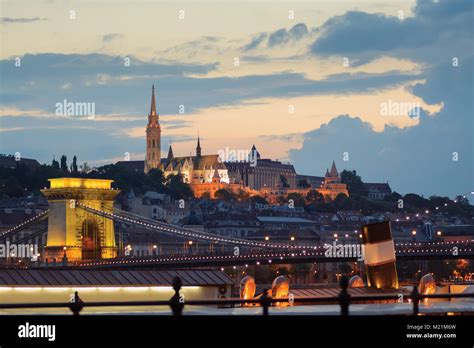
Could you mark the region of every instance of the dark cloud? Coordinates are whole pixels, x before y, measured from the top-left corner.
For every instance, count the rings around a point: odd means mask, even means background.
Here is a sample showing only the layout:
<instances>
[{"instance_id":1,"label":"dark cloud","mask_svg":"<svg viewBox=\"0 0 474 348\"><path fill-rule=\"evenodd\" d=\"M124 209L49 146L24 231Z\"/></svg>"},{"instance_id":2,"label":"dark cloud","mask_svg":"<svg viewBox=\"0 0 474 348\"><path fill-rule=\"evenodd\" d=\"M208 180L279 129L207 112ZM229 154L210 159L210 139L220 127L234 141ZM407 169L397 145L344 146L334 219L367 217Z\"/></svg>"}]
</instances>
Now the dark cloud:
<instances>
[{"instance_id":1,"label":"dark cloud","mask_svg":"<svg viewBox=\"0 0 474 348\"><path fill-rule=\"evenodd\" d=\"M260 33L252 38L252 40L246 45L241 48L245 51L247 51L261 47L266 43L267 47L272 47L282 45L290 42L299 40L309 34L307 26L303 23L298 23L289 30L283 28L270 33Z\"/></svg>"},{"instance_id":2,"label":"dark cloud","mask_svg":"<svg viewBox=\"0 0 474 348\"><path fill-rule=\"evenodd\" d=\"M415 192L427 195L444 195L453 196L471 191L474 180L474 146L472 135L474 131L472 85L474 59L472 58L456 68L446 64L433 67L426 72L427 82L414 87L413 92L429 103L444 103L443 110L434 116L428 116L422 111L419 125L405 129L386 126L383 132L375 132L369 124L348 116L339 116L320 128L304 135L304 143L302 149L290 151L290 157L299 171L308 174L322 174L334 158L340 169L356 169L366 181L390 182L393 189L401 193ZM344 152L349 152L349 161L343 163L342 158ZM453 161L453 152L458 152L459 160ZM308 158L317 158L317 161L308 161Z\"/></svg>"},{"instance_id":3,"label":"dark cloud","mask_svg":"<svg viewBox=\"0 0 474 348\"><path fill-rule=\"evenodd\" d=\"M364 63L383 55L387 55L423 61L427 60L438 63L447 54L455 55L460 51L466 51L466 45L472 49L472 24L474 20L474 13L471 0L449 0L431 1L419 0L414 9L415 17L410 17L400 21L398 17L352 11L330 19L320 28L321 36L310 46L310 52L320 56L335 55L348 56L355 60L361 59ZM443 47L443 54L440 55L439 47Z\"/></svg>"}]
</instances>

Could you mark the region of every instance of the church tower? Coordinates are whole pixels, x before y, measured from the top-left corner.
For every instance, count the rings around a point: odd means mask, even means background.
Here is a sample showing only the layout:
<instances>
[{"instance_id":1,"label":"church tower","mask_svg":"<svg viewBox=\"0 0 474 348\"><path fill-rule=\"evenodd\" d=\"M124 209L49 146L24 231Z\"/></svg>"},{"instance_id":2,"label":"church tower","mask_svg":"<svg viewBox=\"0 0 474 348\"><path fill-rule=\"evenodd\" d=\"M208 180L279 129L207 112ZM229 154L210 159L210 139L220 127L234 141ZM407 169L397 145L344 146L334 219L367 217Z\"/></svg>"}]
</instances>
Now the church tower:
<instances>
[{"instance_id":1,"label":"church tower","mask_svg":"<svg viewBox=\"0 0 474 348\"><path fill-rule=\"evenodd\" d=\"M144 172L147 173L152 169L157 168L161 168L161 129L159 123L159 116L156 110L156 106L154 88L154 84L152 87L152 94L150 114L148 116L148 122L146 130L146 148L147 148L145 161L145 165Z\"/></svg>"},{"instance_id":2,"label":"church tower","mask_svg":"<svg viewBox=\"0 0 474 348\"><path fill-rule=\"evenodd\" d=\"M198 133L198 137L196 151L196 157L201 157L201 153L200 138Z\"/></svg>"}]
</instances>

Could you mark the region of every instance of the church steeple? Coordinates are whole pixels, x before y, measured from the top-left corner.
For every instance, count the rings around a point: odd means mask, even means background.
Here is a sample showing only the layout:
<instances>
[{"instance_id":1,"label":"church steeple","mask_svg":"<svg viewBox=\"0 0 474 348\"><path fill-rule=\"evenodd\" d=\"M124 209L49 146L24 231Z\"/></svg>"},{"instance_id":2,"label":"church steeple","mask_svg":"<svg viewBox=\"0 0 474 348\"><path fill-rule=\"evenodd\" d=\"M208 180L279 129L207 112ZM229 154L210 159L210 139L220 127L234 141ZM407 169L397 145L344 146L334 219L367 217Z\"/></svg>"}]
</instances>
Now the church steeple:
<instances>
[{"instance_id":1,"label":"church steeple","mask_svg":"<svg viewBox=\"0 0 474 348\"><path fill-rule=\"evenodd\" d=\"M330 173L329 172L330 176L334 177L338 177L339 175L339 174L336 167L335 162L333 161Z\"/></svg>"},{"instance_id":2,"label":"church steeple","mask_svg":"<svg viewBox=\"0 0 474 348\"><path fill-rule=\"evenodd\" d=\"M155 94L154 83L152 86L152 95L151 104L150 115L152 116L156 115L156 109Z\"/></svg>"},{"instance_id":3,"label":"church steeple","mask_svg":"<svg viewBox=\"0 0 474 348\"><path fill-rule=\"evenodd\" d=\"M146 130L146 143L147 151L145 161L145 165L144 172L147 173L152 169L161 168L161 128L159 122L159 115L156 110L155 91L154 84L152 87L152 94L150 112L148 116L148 122Z\"/></svg>"},{"instance_id":4,"label":"church steeple","mask_svg":"<svg viewBox=\"0 0 474 348\"><path fill-rule=\"evenodd\" d=\"M170 160L171 159L174 157L172 148L171 143L172 142L170 142L168 154L167 158Z\"/></svg>"},{"instance_id":5,"label":"church steeple","mask_svg":"<svg viewBox=\"0 0 474 348\"><path fill-rule=\"evenodd\" d=\"M196 151L196 155L197 157L201 157L201 153L200 138L198 133L198 137Z\"/></svg>"}]
</instances>

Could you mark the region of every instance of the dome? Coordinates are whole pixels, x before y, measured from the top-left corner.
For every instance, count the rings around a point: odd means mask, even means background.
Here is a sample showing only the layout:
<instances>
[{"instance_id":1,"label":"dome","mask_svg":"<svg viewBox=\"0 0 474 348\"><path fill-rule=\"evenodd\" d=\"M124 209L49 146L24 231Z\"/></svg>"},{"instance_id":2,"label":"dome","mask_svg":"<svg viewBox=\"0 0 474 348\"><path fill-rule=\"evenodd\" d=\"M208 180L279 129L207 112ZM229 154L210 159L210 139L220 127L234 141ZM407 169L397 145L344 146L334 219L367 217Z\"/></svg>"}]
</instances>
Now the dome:
<instances>
[{"instance_id":1,"label":"dome","mask_svg":"<svg viewBox=\"0 0 474 348\"><path fill-rule=\"evenodd\" d=\"M422 294L434 294L436 290L436 285L434 277L430 274L426 274L420 279L419 286L419 292Z\"/></svg>"},{"instance_id":2,"label":"dome","mask_svg":"<svg viewBox=\"0 0 474 348\"><path fill-rule=\"evenodd\" d=\"M360 287L364 287L364 282L362 278L360 276L356 275L352 277L351 277L349 281L349 287L354 288Z\"/></svg>"},{"instance_id":3,"label":"dome","mask_svg":"<svg viewBox=\"0 0 474 348\"><path fill-rule=\"evenodd\" d=\"M276 278L275 278L272 284L272 296L273 298L277 298L288 297L289 289L289 281L287 277L285 276L280 276Z\"/></svg>"},{"instance_id":4,"label":"dome","mask_svg":"<svg viewBox=\"0 0 474 348\"><path fill-rule=\"evenodd\" d=\"M256 289L256 285L254 279L250 276L246 276L241 280L240 285L240 298L243 299L250 299L254 297Z\"/></svg>"}]
</instances>

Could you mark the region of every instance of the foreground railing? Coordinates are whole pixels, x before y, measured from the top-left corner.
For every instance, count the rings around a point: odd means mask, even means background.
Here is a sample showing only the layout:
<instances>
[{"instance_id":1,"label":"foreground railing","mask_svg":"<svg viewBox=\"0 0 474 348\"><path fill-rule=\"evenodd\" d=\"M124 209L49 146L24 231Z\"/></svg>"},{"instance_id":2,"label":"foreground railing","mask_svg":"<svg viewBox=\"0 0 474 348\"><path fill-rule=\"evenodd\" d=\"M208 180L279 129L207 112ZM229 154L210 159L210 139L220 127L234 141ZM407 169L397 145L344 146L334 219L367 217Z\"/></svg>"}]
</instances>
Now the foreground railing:
<instances>
[{"instance_id":1,"label":"foreground railing","mask_svg":"<svg viewBox=\"0 0 474 348\"><path fill-rule=\"evenodd\" d=\"M248 305L253 304L262 306L262 315L269 315L269 307L276 303L287 303L291 304L295 302L316 304L332 302L340 304L340 313L343 317L349 315L349 307L351 302L362 301L381 300L379 301L390 300L400 301L399 294L381 295L351 296L348 291L348 277L342 277L340 283L341 287L341 291L338 296L328 297L309 297L299 298L295 297L277 298L269 297L267 288L263 291L263 295L258 298L250 299L187 300L185 302L180 292L182 285L181 279L178 277L173 278L173 288L175 293L170 300L152 301L121 301L99 302L85 302L81 300L76 290L74 297L70 303L24 303L0 304L0 309L44 308L69 308L74 315L78 316L84 307L133 306L169 306L173 315L180 316L185 306L197 306L216 305L219 307L235 307L235 305ZM411 300L413 307L412 315L418 315L420 300L426 299L474 298L474 293L466 294L420 294L416 285L413 290L409 295L403 295L403 298L407 298Z\"/></svg>"}]
</instances>

